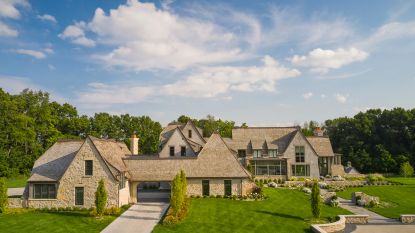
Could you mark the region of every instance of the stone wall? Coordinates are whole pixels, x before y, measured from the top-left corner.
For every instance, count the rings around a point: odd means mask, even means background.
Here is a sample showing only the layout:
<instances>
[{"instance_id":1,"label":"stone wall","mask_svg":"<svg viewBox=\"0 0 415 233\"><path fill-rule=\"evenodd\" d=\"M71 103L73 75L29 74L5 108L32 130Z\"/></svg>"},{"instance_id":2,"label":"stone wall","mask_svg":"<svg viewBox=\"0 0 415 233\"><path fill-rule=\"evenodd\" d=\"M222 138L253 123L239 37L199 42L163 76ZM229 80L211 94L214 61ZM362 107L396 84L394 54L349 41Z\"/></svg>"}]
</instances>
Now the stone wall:
<instances>
[{"instance_id":1,"label":"stone wall","mask_svg":"<svg viewBox=\"0 0 415 233\"><path fill-rule=\"evenodd\" d=\"M315 233L327 233L342 232L345 228L346 224L350 223L355 224L367 224L369 216L367 215L339 215L339 220L335 222L326 224L314 224L311 226L311 230Z\"/></svg>"},{"instance_id":2,"label":"stone wall","mask_svg":"<svg viewBox=\"0 0 415 233\"><path fill-rule=\"evenodd\" d=\"M406 224L413 223L415 222L415 215L402 215L401 214L400 219L401 222Z\"/></svg>"},{"instance_id":3,"label":"stone wall","mask_svg":"<svg viewBox=\"0 0 415 233\"><path fill-rule=\"evenodd\" d=\"M356 203L358 198L363 201L364 204L367 205L372 202L376 203L374 204L379 204L380 202L380 198L375 196L371 196L366 194L362 192L353 192L352 195L352 202Z\"/></svg>"},{"instance_id":4,"label":"stone wall","mask_svg":"<svg viewBox=\"0 0 415 233\"><path fill-rule=\"evenodd\" d=\"M25 208L26 206L26 201L24 200L20 197L9 197L8 200L8 208Z\"/></svg>"},{"instance_id":5,"label":"stone wall","mask_svg":"<svg viewBox=\"0 0 415 233\"><path fill-rule=\"evenodd\" d=\"M188 186L187 191L187 195L191 196L192 195L198 196L196 195L202 196L202 180L209 180L210 188L210 195L224 195L224 180L229 180L227 179L187 179L187 184ZM250 184L244 182L247 182L242 179L231 179L232 181L232 195L241 195L243 194L242 189L251 187Z\"/></svg>"},{"instance_id":6,"label":"stone wall","mask_svg":"<svg viewBox=\"0 0 415 233\"><path fill-rule=\"evenodd\" d=\"M95 206L95 194L98 184L101 179L104 179L107 193L107 207L118 206L119 187L118 182L111 173L108 166L103 160L89 139L87 139L64 174L57 186L57 194L56 199L32 199L33 185L31 184L27 187L29 188L28 201L28 207L36 208L71 207L75 206L75 187L84 187L84 205L79 207L89 208ZM93 160L93 176L85 176L85 160Z\"/></svg>"}]
</instances>

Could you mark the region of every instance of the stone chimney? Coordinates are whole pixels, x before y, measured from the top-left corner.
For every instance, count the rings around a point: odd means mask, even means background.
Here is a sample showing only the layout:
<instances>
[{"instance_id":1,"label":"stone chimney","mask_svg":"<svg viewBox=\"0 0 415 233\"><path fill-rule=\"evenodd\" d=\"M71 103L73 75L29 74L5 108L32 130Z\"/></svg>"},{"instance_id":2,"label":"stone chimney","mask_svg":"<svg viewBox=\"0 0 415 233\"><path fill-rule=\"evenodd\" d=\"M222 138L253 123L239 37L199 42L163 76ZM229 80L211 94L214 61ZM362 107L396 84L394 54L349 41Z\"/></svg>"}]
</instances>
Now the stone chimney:
<instances>
[{"instance_id":1,"label":"stone chimney","mask_svg":"<svg viewBox=\"0 0 415 233\"><path fill-rule=\"evenodd\" d=\"M323 136L323 132L320 127L316 127L314 130L313 135L314 133L314 136L322 137Z\"/></svg>"},{"instance_id":2,"label":"stone chimney","mask_svg":"<svg viewBox=\"0 0 415 233\"><path fill-rule=\"evenodd\" d=\"M139 139L134 133L131 137L130 142L130 150L133 156L134 155L138 155L139 149Z\"/></svg>"}]
</instances>

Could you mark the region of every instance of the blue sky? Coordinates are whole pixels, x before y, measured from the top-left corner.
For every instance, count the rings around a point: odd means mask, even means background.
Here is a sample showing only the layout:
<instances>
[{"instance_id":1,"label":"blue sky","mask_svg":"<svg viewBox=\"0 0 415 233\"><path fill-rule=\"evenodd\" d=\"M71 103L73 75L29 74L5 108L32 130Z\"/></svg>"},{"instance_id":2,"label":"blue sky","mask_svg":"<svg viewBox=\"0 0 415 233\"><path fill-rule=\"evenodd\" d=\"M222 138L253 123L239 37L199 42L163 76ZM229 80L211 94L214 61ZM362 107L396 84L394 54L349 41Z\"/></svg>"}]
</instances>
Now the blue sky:
<instances>
[{"instance_id":1,"label":"blue sky","mask_svg":"<svg viewBox=\"0 0 415 233\"><path fill-rule=\"evenodd\" d=\"M415 68L415 1L200 1L160 1L152 2L132 0L128 1L52 1L2 0L0 4L0 87L12 93L17 93L25 88L49 91L53 100L70 103L76 106L80 113L89 115L103 111L116 114L148 115L164 124L183 114L198 118L211 114L217 117L256 126L301 124L309 120L321 121L341 116L350 116L370 108L415 107Z\"/></svg>"}]
</instances>

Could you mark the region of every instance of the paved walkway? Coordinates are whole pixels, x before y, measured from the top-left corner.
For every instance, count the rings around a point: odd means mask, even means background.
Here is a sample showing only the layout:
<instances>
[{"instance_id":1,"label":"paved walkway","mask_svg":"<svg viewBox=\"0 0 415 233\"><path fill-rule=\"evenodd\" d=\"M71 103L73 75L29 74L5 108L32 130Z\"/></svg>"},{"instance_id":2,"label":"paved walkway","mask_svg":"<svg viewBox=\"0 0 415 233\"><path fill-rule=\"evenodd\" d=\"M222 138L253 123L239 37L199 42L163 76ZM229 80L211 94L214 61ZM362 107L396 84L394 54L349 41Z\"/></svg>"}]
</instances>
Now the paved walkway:
<instances>
[{"instance_id":1,"label":"paved walkway","mask_svg":"<svg viewBox=\"0 0 415 233\"><path fill-rule=\"evenodd\" d=\"M339 197L339 206L357 215L368 215L369 217L369 221L368 219L369 224L395 224L399 223L399 221L395 219L393 219L387 218L371 211L363 207L355 205L351 200L349 200L343 199Z\"/></svg>"},{"instance_id":2,"label":"paved walkway","mask_svg":"<svg viewBox=\"0 0 415 233\"><path fill-rule=\"evenodd\" d=\"M163 216L169 205L169 203L163 202L144 202L132 206L103 230L101 233L151 233L156 224L160 221L161 217Z\"/></svg>"}]
</instances>

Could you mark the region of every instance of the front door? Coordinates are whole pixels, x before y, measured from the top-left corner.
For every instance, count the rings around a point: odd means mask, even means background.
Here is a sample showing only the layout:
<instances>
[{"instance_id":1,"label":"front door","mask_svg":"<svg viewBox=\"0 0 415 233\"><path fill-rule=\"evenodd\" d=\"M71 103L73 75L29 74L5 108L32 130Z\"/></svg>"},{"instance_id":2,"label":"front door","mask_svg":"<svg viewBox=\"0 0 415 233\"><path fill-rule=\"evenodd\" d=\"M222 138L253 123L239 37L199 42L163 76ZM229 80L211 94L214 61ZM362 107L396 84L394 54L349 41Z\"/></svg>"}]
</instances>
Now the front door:
<instances>
[{"instance_id":1,"label":"front door","mask_svg":"<svg viewBox=\"0 0 415 233\"><path fill-rule=\"evenodd\" d=\"M84 187L75 187L75 205L79 205L80 206L84 205Z\"/></svg>"}]
</instances>

